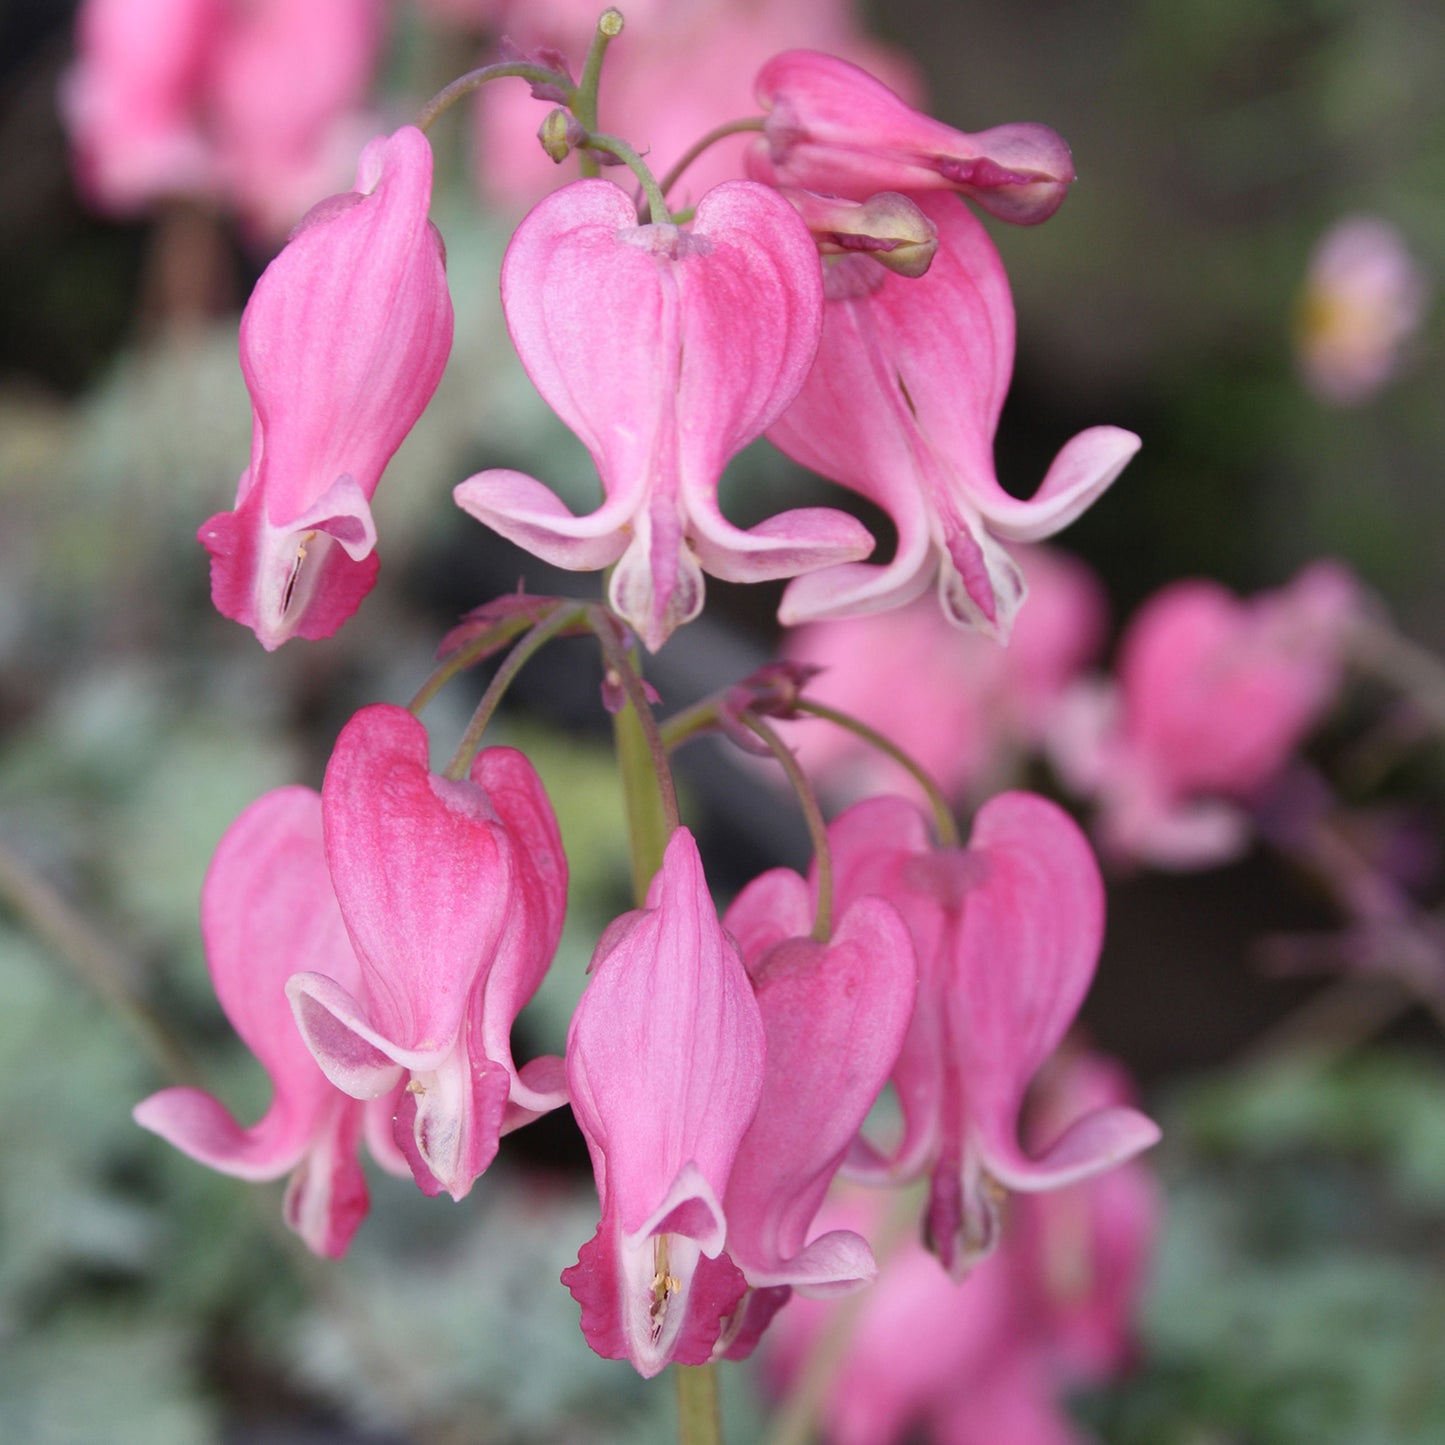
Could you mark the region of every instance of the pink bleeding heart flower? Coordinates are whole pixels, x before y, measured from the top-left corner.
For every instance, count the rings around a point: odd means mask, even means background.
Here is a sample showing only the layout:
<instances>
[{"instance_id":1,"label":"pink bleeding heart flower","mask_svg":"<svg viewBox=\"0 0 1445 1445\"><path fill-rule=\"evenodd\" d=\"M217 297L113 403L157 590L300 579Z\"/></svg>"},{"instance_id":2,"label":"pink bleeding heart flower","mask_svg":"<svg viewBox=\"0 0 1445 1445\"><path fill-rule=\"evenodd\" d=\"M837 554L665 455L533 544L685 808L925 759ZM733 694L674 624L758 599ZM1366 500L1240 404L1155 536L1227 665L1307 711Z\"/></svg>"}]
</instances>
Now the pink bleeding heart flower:
<instances>
[{"instance_id":1,"label":"pink bleeding heart flower","mask_svg":"<svg viewBox=\"0 0 1445 1445\"><path fill-rule=\"evenodd\" d=\"M1089 428L1064 445L1033 498L1023 502L1002 489L995 475L992 446L1014 363L1014 311L1002 261L980 222L950 196L922 196L918 204L938 228L939 248L927 275L914 280L891 275L863 256L844 257L830 269L819 357L795 402L767 434L787 455L879 504L899 530L896 554L887 566L846 565L793 581L785 593L779 616L785 624L885 610L918 597L936 577L943 609L952 620L1006 642L1026 590L1020 569L998 539L1029 543L1051 536L1079 516L1112 482L1141 444L1135 434L1110 426Z\"/></svg>"},{"instance_id":2,"label":"pink bleeding heart flower","mask_svg":"<svg viewBox=\"0 0 1445 1445\"><path fill-rule=\"evenodd\" d=\"M513 471L486 471L458 485L454 495L464 510L544 560L575 571L612 567L611 605L653 651L703 606L703 571L730 582L773 579L867 555L873 540L853 518L823 508L787 512L744 531L724 519L717 498L718 479L728 459L773 423L801 387L816 350L821 303L820 262L806 226L775 192L749 182L728 182L703 196L691 225L639 224L628 195L609 181L583 180L564 187L540 203L518 227L503 263L502 292L508 326L524 365L543 397L588 447L607 496L597 511L579 519L540 481Z\"/></svg>"},{"instance_id":3,"label":"pink bleeding heart flower","mask_svg":"<svg viewBox=\"0 0 1445 1445\"><path fill-rule=\"evenodd\" d=\"M285 994L285 980L297 970L320 969L353 989L360 983L360 968L348 939L327 869L323 844L320 796L308 788L286 787L267 794L248 807L226 832L211 862L202 892L202 928L209 967L220 1005L237 1032L270 1075L274 1089L271 1106L256 1124L243 1128L214 1097L192 1088L170 1088L145 1099L133 1112L137 1121L209 1167L244 1179L263 1180L290 1174L284 1217L316 1254L342 1256L368 1207L368 1190L356 1153L363 1133L379 1162L396 1174L408 1170L389 1135L395 1097L385 1094L363 1105L339 1091L316 1065L295 1026Z\"/></svg>"},{"instance_id":4,"label":"pink bleeding heart flower","mask_svg":"<svg viewBox=\"0 0 1445 1445\"><path fill-rule=\"evenodd\" d=\"M850 808L831 828L837 907L873 894L895 904L911 929L920 967L918 1002L892 1079L905 1117L902 1138L885 1155L860 1140L848 1167L858 1177L902 1179L931 1176L925 1226L933 1248L949 1271L959 1276L996 1245L1004 1191L1037 1192L1061 1188L1116 1165L1157 1141L1158 1129L1149 1119L1127 1107L1096 1110L1078 1119L1037 1158L1019 1144L1019 1115L1034 1076L1063 1040L1093 977L1102 940L1103 890L1097 864L1078 826L1054 804L1028 793L1004 793L979 809L968 848L933 848L922 812L898 798L876 798Z\"/></svg>"},{"instance_id":5,"label":"pink bleeding heart flower","mask_svg":"<svg viewBox=\"0 0 1445 1445\"><path fill-rule=\"evenodd\" d=\"M592 1350L607 1358L629 1359L644 1377L652 1377L668 1363L705 1363L745 1290L744 1276L723 1252L728 1226L722 1205L735 1156L758 1105L764 1074L764 1028L742 958L717 919L692 835L681 827L674 832L643 909L616 921L599 942L589 983L573 1018L567 1042L567 1075L575 1115L588 1143L601 1201L600 1227L561 1278L582 1307L582 1328Z\"/></svg>"},{"instance_id":6,"label":"pink bleeding heart flower","mask_svg":"<svg viewBox=\"0 0 1445 1445\"><path fill-rule=\"evenodd\" d=\"M369 504L384 468L433 395L450 350L453 323L440 238L427 219L432 169L431 149L421 131L408 127L371 143L361 157L356 190L316 206L258 282L242 318L239 354L255 414L251 462L240 479L235 510L211 517L197 534L211 555L212 599L220 612L250 627L269 651L293 636L329 637L355 610L376 579L376 531Z\"/></svg>"},{"instance_id":7,"label":"pink bleeding heart flower","mask_svg":"<svg viewBox=\"0 0 1445 1445\"><path fill-rule=\"evenodd\" d=\"M771 58L758 74L755 94L768 114L763 137L748 154L749 171L757 180L803 187L860 201L879 191L917 192L942 189L959 191L1000 219L1026 225L1045 221L1062 202L1075 175L1068 145L1049 127L1032 123L1008 124L975 134L961 132L915 111L883 82L847 61L811 50L791 50Z\"/></svg>"},{"instance_id":8,"label":"pink bleeding heart flower","mask_svg":"<svg viewBox=\"0 0 1445 1445\"><path fill-rule=\"evenodd\" d=\"M515 1016L537 988L556 949L566 894L566 865L550 804L530 763L512 748L490 748L476 755L468 779L452 781L429 772L426 729L404 708L378 704L356 713L338 738L323 784L326 848L335 890L361 967L362 989L319 971L300 972L286 986L298 1024L314 1057L337 1087L355 1098L376 1098L406 1082L396 1121L396 1137L422 1190L462 1198L496 1155L500 1133L566 1100L557 1060L539 1060L517 1071L508 1040Z\"/></svg>"},{"instance_id":9,"label":"pink bleeding heart flower","mask_svg":"<svg viewBox=\"0 0 1445 1445\"><path fill-rule=\"evenodd\" d=\"M1187 869L1214 865L1241 854L1250 838L1248 804L1281 772L1304 737L1332 706L1342 683L1347 638L1364 605L1358 582L1342 567L1328 561L1310 566L1285 588L1243 600L1211 580L1184 580L1159 591L1140 608L1121 640L1117 690L1083 692L1053 741L1057 763L1070 786L1099 800L1101 843L1111 853L1166 868Z\"/></svg>"},{"instance_id":10,"label":"pink bleeding heart flower","mask_svg":"<svg viewBox=\"0 0 1445 1445\"><path fill-rule=\"evenodd\" d=\"M723 920L744 950L766 1034L766 1067L760 1104L734 1162L724 1199L728 1253L760 1300L752 1298L725 1353L735 1359L751 1351L762 1327L792 1291L820 1298L852 1292L873 1280L877 1268L866 1240L851 1231L830 1231L809 1239L810 1227L831 1183L894 1067L912 1014L917 987L917 962L907 927L894 908L876 897L860 899L851 906L825 945L806 935L813 922L807 884L795 873L781 868L755 879L738 897Z\"/></svg>"}]
</instances>

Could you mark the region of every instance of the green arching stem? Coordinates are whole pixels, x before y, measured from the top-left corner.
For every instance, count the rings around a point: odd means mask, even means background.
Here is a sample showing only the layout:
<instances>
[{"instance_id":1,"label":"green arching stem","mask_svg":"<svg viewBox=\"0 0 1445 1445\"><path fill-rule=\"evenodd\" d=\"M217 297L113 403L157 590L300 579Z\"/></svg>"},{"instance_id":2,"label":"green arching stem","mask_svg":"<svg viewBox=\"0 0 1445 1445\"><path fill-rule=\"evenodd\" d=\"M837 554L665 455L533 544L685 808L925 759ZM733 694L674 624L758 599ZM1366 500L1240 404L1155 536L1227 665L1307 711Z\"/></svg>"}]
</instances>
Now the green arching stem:
<instances>
[{"instance_id":1,"label":"green arching stem","mask_svg":"<svg viewBox=\"0 0 1445 1445\"><path fill-rule=\"evenodd\" d=\"M584 130L597 130L597 91L603 77L603 59L609 43L623 33L623 14L621 10L607 9L597 17L597 27L592 34L592 42L587 51L587 58L582 64L582 77L577 86L577 93L572 101L572 112Z\"/></svg>"},{"instance_id":2,"label":"green arching stem","mask_svg":"<svg viewBox=\"0 0 1445 1445\"><path fill-rule=\"evenodd\" d=\"M521 635L530 626L544 620L558 604L550 602L539 608L537 614L518 613L500 620L471 641L448 656L431 674L408 703L406 708L417 716L446 683L497 647Z\"/></svg>"},{"instance_id":3,"label":"green arching stem","mask_svg":"<svg viewBox=\"0 0 1445 1445\"><path fill-rule=\"evenodd\" d=\"M935 827L941 847L960 847L961 839L950 807L937 783L922 765L890 739L856 718L823 704L804 698L795 703L795 710L830 721L848 730L892 759L909 772L926 792L934 814Z\"/></svg>"},{"instance_id":4,"label":"green arching stem","mask_svg":"<svg viewBox=\"0 0 1445 1445\"><path fill-rule=\"evenodd\" d=\"M601 68L608 44L623 29L623 16L614 8L609 8L599 17L584 65L581 81L578 85L570 108L579 124L590 133L598 128L598 102ZM579 155L580 171L583 178L596 178L600 173L600 167L595 158L582 151Z\"/></svg>"},{"instance_id":5,"label":"green arching stem","mask_svg":"<svg viewBox=\"0 0 1445 1445\"><path fill-rule=\"evenodd\" d=\"M659 734L665 750L670 753L682 744L719 726L719 703L716 697L704 699L678 712L660 725Z\"/></svg>"},{"instance_id":6,"label":"green arching stem","mask_svg":"<svg viewBox=\"0 0 1445 1445\"><path fill-rule=\"evenodd\" d=\"M808 827L815 853L817 873L817 900L812 937L818 943L827 943L832 933L833 870L826 824L815 791L794 754L772 726L754 712L743 709L738 719L765 743L784 769L796 793Z\"/></svg>"},{"instance_id":7,"label":"green arching stem","mask_svg":"<svg viewBox=\"0 0 1445 1445\"><path fill-rule=\"evenodd\" d=\"M699 1366L673 1365L672 1370L675 1380L678 1410L678 1431L680 1445L721 1445L722 1437L717 1390L716 1365Z\"/></svg>"},{"instance_id":8,"label":"green arching stem","mask_svg":"<svg viewBox=\"0 0 1445 1445\"><path fill-rule=\"evenodd\" d=\"M89 918L19 852L0 838L0 920L8 914L55 958L60 959L120 1020L156 1068L173 1084L195 1086L201 1083L199 1071L184 1046L144 998L140 984L144 969L116 946L113 929Z\"/></svg>"},{"instance_id":9,"label":"green arching stem","mask_svg":"<svg viewBox=\"0 0 1445 1445\"><path fill-rule=\"evenodd\" d=\"M525 80L534 85L546 85L556 87L565 97L564 103L571 109L576 103L577 89L566 75L530 62L518 61L498 63L478 68L458 78L433 96L418 113L413 123L425 133L440 115L457 101L489 81L513 77Z\"/></svg>"},{"instance_id":10,"label":"green arching stem","mask_svg":"<svg viewBox=\"0 0 1445 1445\"><path fill-rule=\"evenodd\" d=\"M637 667L617 637L615 620L605 608L594 605L588 609L588 622L601 647L605 667L623 689L627 701L614 717L614 738L622 778L628 821L634 891L639 907L644 903L649 885L662 864L667 842L680 820L675 784L652 709L647 699Z\"/></svg>"},{"instance_id":11,"label":"green arching stem","mask_svg":"<svg viewBox=\"0 0 1445 1445\"><path fill-rule=\"evenodd\" d=\"M668 193L692 164L707 150L715 144L736 134L763 131L766 118L759 116L745 118L719 125L698 139L669 170L658 184L664 196Z\"/></svg>"},{"instance_id":12,"label":"green arching stem","mask_svg":"<svg viewBox=\"0 0 1445 1445\"><path fill-rule=\"evenodd\" d=\"M613 155L631 169L641 185L646 198L648 215L653 222L666 223L672 220L662 190L639 153L625 141L609 134L590 131L579 144L579 149L600 151Z\"/></svg>"},{"instance_id":13,"label":"green arching stem","mask_svg":"<svg viewBox=\"0 0 1445 1445\"><path fill-rule=\"evenodd\" d=\"M534 625L505 658L484 693L452 758L444 770L443 776L454 781L465 777L479 748L483 733L503 695L522 668L541 647L560 632L580 619L585 609L583 605L572 607L559 607L548 617Z\"/></svg>"}]
</instances>

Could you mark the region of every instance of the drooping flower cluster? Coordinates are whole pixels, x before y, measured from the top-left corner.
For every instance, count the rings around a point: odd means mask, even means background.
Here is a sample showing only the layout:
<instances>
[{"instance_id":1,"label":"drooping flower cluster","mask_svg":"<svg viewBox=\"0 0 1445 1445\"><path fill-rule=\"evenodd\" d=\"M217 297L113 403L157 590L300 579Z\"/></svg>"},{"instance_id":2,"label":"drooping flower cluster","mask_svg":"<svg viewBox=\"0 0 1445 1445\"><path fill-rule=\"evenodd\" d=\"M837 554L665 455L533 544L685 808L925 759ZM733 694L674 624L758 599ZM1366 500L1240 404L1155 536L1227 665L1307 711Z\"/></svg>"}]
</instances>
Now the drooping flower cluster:
<instances>
[{"instance_id":1,"label":"drooping flower cluster","mask_svg":"<svg viewBox=\"0 0 1445 1445\"><path fill-rule=\"evenodd\" d=\"M723 182L676 222L656 189L641 221L625 191L607 180L577 181L549 195L517 229L502 269L502 296L510 332L532 381L594 457L606 500L591 516L577 519L543 483L512 471L482 472L455 491L465 510L548 561L579 571L611 567L610 603L652 651L702 608L704 572L734 582L794 577L779 612L784 623L878 611L908 602L935 581L948 617L1007 642L1027 584L1002 542L1039 540L1063 528L1113 481L1139 444L1119 427L1094 427L1068 442L1030 502L1011 497L993 476L993 440L1013 365L1013 308L1000 258L981 225L949 190L1006 219L1033 225L1058 208L1074 175L1067 146L1043 125L1005 125L970 136L922 116L874 77L841 59L805 50L773 58L757 77L762 132L747 156L752 179ZM383 467L431 398L450 347L451 318L438 241L426 222L432 160L424 137L410 127L367 147L354 191L315 208L262 279L243 320L242 359L256 414L256 441L234 508L204 526L217 605L273 647L292 636L326 637L350 614L375 578L375 534L368 506ZM874 541L854 519L821 507L782 513L744 531L725 520L716 490L728 460L764 431L790 455L881 506L898 529L897 553L885 567L862 564ZM587 133L572 117L557 136L562 149L619 144ZM553 99L577 90L564 70L532 87Z\"/></svg>"},{"instance_id":2,"label":"drooping flower cluster","mask_svg":"<svg viewBox=\"0 0 1445 1445\"><path fill-rule=\"evenodd\" d=\"M403 709L377 705L358 714L341 734L321 793L287 787L257 800L228 831L212 861L203 896L203 930L212 978L227 1016L272 1076L274 1103L258 1125L242 1130L215 1100L192 1089L167 1090L138 1106L137 1120L209 1165L249 1179L292 1173L287 1217L316 1251L340 1255L365 1212L367 1194L354 1153L363 1129L377 1159L395 1172L410 1170L423 1191L463 1197L495 1154L500 1134L566 1101L558 1059L541 1059L517 1070L510 1049L511 1023L537 987L555 951L565 906L566 864L551 807L531 765L515 750L494 747L478 754L467 779L452 781L428 771L426 731Z\"/></svg>"},{"instance_id":3,"label":"drooping flower cluster","mask_svg":"<svg viewBox=\"0 0 1445 1445\"><path fill-rule=\"evenodd\" d=\"M515 231L501 271L508 331L537 390L591 452L605 496L595 512L575 517L542 481L514 471L486 470L455 488L463 509L542 558L573 570L610 569L606 605L517 596L479 609L447 641L434 686L515 641L447 771L430 769L427 732L412 711L383 705L360 711L338 737L320 794L289 788L257 802L223 839L205 887L207 954L223 1008L272 1076L276 1102L251 1130L203 1093L168 1090L139 1106L140 1121L204 1161L250 1178L294 1172L288 1214L315 1250L340 1254L366 1208L357 1139L426 1192L464 1198L509 1131L568 1101L588 1143L600 1200L599 1228L564 1275L592 1348L652 1376L667 1364L746 1356L793 1294L822 1298L867 1285L878 1266L864 1236L814 1222L839 1170L891 1183L928 1179L923 1232L957 1280L998 1245L1004 1196L1062 1190L1132 1157L1158 1138L1152 1122L1117 1101L1084 1111L1036 1151L1019 1142L1024 1095L1068 1032L1098 962L1104 907L1097 865L1077 825L1044 798L1008 792L979 809L966 847L941 806L934 833L909 799L870 796L826 827L792 757L764 717L790 714L805 671L787 666L717 696L700 723L770 746L791 773L815 828L812 874L773 869L746 886L720 923L693 835L680 821L660 730L631 643L656 651L704 606L704 573L730 582L788 578L783 620L875 612L916 599L936 581L945 617L1005 642L1027 589L1002 541L1033 541L1066 526L1111 482L1139 444L1130 432L1094 427L1065 446L1032 501L1013 499L994 478L993 440L1013 364L1013 308L999 255L960 195L1003 219L1031 225L1053 214L1074 176L1067 146L1043 125L1007 125L970 135L934 122L846 60L791 50L763 66L747 177L723 180L678 214L635 149L595 128L596 65L578 82L549 51L497 66L558 106L544 144L631 164L647 202L592 174L542 199ZM427 220L432 154L420 125L371 142L353 190L314 209L261 279L242 322L241 359L254 409L254 447L233 508L203 525L216 605L271 647L333 633L373 585L377 565L370 502L383 468L437 387L453 324L439 239ZM655 776L629 771L636 861L651 887L599 940L564 1054L515 1064L511 1026L550 966L562 927L568 869L550 802L523 755L478 742L502 689L537 647L567 629L595 634L607 667L603 702L635 729ZM889 513L900 538L891 563L865 566L874 541L852 516L823 507L783 512L745 529L723 515L718 484L730 457L761 435ZM890 1082L902 1111L902 1136L881 1144L863 1126Z\"/></svg>"}]
</instances>

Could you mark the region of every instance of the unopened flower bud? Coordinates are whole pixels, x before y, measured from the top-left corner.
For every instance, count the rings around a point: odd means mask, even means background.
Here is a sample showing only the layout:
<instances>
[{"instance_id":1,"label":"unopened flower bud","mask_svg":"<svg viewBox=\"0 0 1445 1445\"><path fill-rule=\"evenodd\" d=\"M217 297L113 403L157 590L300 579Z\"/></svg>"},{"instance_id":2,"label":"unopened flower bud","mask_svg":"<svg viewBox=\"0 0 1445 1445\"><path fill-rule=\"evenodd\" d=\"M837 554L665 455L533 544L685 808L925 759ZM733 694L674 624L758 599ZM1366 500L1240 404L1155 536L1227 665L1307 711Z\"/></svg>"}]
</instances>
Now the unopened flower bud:
<instances>
[{"instance_id":1,"label":"unopened flower bud","mask_svg":"<svg viewBox=\"0 0 1445 1445\"><path fill-rule=\"evenodd\" d=\"M917 112L878 79L840 58L806 50L791 50L771 58L757 75L756 94L767 114L762 137L747 154L751 178L767 184L800 186L861 200L879 191L956 190L1001 220L1028 225L1043 221L1060 206L1075 175L1068 147L1049 127L1031 123L1001 125L975 134L964 133Z\"/></svg>"},{"instance_id":2,"label":"unopened flower bud","mask_svg":"<svg viewBox=\"0 0 1445 1445\"><path fill-rule=\"evenodd\" d=\"M782 188L782 192L803 218L822 254L866 253L891 271L908 278L919 278L928 270L938 247L937 228L916 203L896 192L879 192L860 202L793 188Z\"/></svg>"},{"instance_id":3,"label":"unopened flower bud","mask_svg":"<svg viewBox=\"0 0 1445 1445\"><path fill-rule=\"evenodd\" d=\"M554 163L561 164L568 156L572 148L569 128L570 116L565 109L558 107L548 113L538 130L537 135L543 149Z\"/></svg>"}]
</instances>

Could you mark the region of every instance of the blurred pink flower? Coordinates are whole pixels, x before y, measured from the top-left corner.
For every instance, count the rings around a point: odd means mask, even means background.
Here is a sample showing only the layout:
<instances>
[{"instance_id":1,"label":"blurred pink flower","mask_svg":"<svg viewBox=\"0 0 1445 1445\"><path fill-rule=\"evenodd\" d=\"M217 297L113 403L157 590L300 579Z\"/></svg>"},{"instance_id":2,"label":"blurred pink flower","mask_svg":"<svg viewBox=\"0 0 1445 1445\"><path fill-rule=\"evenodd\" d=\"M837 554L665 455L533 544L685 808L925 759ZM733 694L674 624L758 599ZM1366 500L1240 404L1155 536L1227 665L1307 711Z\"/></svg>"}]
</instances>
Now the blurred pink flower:
<instances>
[{"instance_id":1,"label":"blurred pink flower","mask_svg":"<svg viewBox=\"0 0 1445 1445\"><path fill-rule=\"evenodd\" d=\"M205 1165L247 1180L268 1180L289 1174L284 1217L316 1254L342 1256L368 1208L368 1190L356 1153L363 1133L375 1158L394 1174L407 1174L407 1164L390 1136L397 1088L362 1103L337 1090L315 1063L295 1025L285 993L285 981L294 973L318 969L353 990L360 985L361 968L346 933L324 856L321 797L308 788L290 787L270 792L248 807L225 833L209 866L202 894L201 919L208 967L223 1012L272 1079L273 1101L259 1122L243 1129L212 1096L192 1088L169 1088L136 1105L135 1120Z\"/></svg>"},{"instance_id":2,"label":"blurred pink flower","mask_svg":"<svg viewBox=\"0 0 1445 1445\"><path fill-rule=\"evenodd\" d=\"M317 197L337 188L369 127L359 118L386 29L383 0L103 0L86 0L77 21L78 59L61 86L61 106L74 143L78 179L97 208L125 215L143 210L159 200L181 195L219 198L237 210L249 227L268 238L283 234Z\"/></svg>"},{"instance_id":3,"label":"blurred pink flower","mask_svg":"<svg viewBox=\"0 0 1445 1445\"><path fill-rule=\"evenodd\" d=\"M1003 263L982 225L953 195L914 197L938 230L939 248L926 275L913 280L888 273L865 256L845 256L828 268L822 337L816 361L795 401L769 430L768 437L793 459L873 501L891 517L899 533L895 555L887 565L848 564L801 577L788 586L778 615L787 624L880 611L911 601L936 581L940 603L952 620L1006 642L1027 589L1020 568L1000 541L1031 542L1051 537L1080 515L1113 481L1139 448L1139 438L1115 426L1092 427L1072 438L1059 452L1032 499L1020 500L1000 486L994 464L994 437L1013 370L1015 317Z\"/></svg>"},{"instance_id":4,"label":"blurred pink flower","mask_svg":"<svg viewBox=\"0 0 1445 1445\"><path fill-rule=\"evenodd\" d=\"M725 463L776 419L802 385L816 348L822 289L817 252L805 225L775 191L748 181L727 182L704 196L690 225L639 224L628 193L607 180L574 181L539 204L516 230L502 268L502 294L509 330L529 375L547 402L588 447L601 478L606 500L580 519L541 481L514 471L493 469L455 487L456 502L468 513L541 558L574 571L612 567L608 599L652 651L704 605L704 571L727 581L764 581L866 555L874 543L860 523L842 512L813 508L780 513L745 531L726 520L716 490Z\"/></svg>"},{"instance_id":5,"label":"blurred pink flower","mask_svg":"<svg viewBox=\"0 0 1445 1445\"><path fill-rule=\"evenodd\" d=\"M793 46L810 45L844 54L885 76L892 85L913 96L919 85L912 62L862 35L853 0L640 0L623 6L628 26L609 46L600 102L600 128L626 138L641 151L659 179L692 143L715 126L758 113L752 77L767 57ZM478 97L476 146L483 192L511 209L529 206L557 184L557 171L536 142L536 131L546 112L518 81L485 85ZM593 0L514 0L502 6L498 28L524 49L549 46L562 50L578 73L602 7ZM722 181L742 176L746 134L715 145L688 170L677 191L676 206L688 204Z\"/></svg>"},{"instance_id":6,"label":"blurred pink flower","mask_svg":"<svg viewBox=\"0 0 1445 1445\"><path fill-rule=\"evenodd\" d=\"M821 1423L831 1445L896 1445L909 1438L945 1445L1083 1445L1061 1404L1070 1387L1114 1379L1132 1362L1134 1325L1157 1229L1158 1199L1151 1175L1134 1161L1066 1189L1016 1200L999 1250L956 1285L912 1239L883 1256L878 1281L849 1308L855 1311L844 1350L830 1373ZM1047 1136L1049 1125L1036 1116L1131 1104L1133 1095L1117 1064L1082 1056L1047 1075L1030 1133ZM799 1298L770 1327L763 1359L773 1384L783 1394L799 1379L838 1305L833 1302ZM852 1189L839 1195L820 1215L820 1224L887 1236L887 1196Z\"/></svg>"},{"instance_id":7,"label":"blurred pink flower","mask_svg":"<svg viewBox=\"0 0 1445 1445\"><path fill-rule=\"evenodd\" d=\"M252 461L239 480L235 509L209 518L198 534L211 556L212 598L219 612L251 628L269 651L294 636L324 639L350 617L375 581L378 562L370 502L388 461L431 399L451 349L453 319L440 237L428 220L433 154L421 131L408 127L371 143L361 155L356 189L315 206L258 281L241 321L239 354L253 409Z\"/></svg>"},{"instance_id":8,"label":"blurred pink flower","mask_svg":"<svg viewBox=\"0 0 1445 1445\"><path fill-rule=\"evenodd\" d=\"M1429 299L1429 280L1395 227L1379 217L1354 215L1337 223L1323 235L1313 251L1298 308L1296 334L1298 360L1307 384L1324 401L1348 406L1364 402L1381 389L1397 369L1403 347L1421 325Z\"/></svg>"},{"instance_id":9,"label":"blurred pink flower","mask_svg":"<svg viewBox=\"0 0 1445 1445\"><path fill-rule=\"evenodd\" d=\"M63 79L60 96L62 113L70 130L78 179L87 198L100 209L128 215L165 196L208 193L214 185L214 162L197 102L205 83L208 53L221 21L224 0L86 0L77 17L77 62Z\"/></svg>"},{"instance_id":10,"label":"blurred pink flower","mask_svg":"<svg viewBox=\"0 0 1445 1445\"><path fill-rule=\"evenodd\" d=\"M1100 838L1108 851L1159 867L1183 869L1211 866L1240 854L1250 838L1247 805L1286 765L1293 751L1333 704L1341 686L1347 633L1363 602L1358 583L1343 567L1326 561L1305 569L1286 588L1243 601L1212 581L1188 580L1173 584L1151 597L1132 619L1121 642L1116 687L1085 686L1060 711L1052 749L1061 774L1074 791L1098 798Z\"/></svg>"},{"instance_id":11,"label":"blurred pink flower","mask_svg":"<svg viewBox=\"0 0 1445 1445\"><path fill-rule=\"evenodd\" d=\"M807 624L785 633L783 647L787 660L822 669L805 688L806 696L850 714L885 734L923 765L950 799L957 801L997 783L1051 732L1054 708L1066 688L1103 648L1108 606L1101 583L1083 562L1041 546L1018 551L1029 585L1026 605L1021 609L1006 649L976 631L953 627L928 595L889 613ZM830 792L852 802L873 792L893 791L923 798L912 775L855 735L826 720L775 723L806 768Z\"/></svg>"}]
</instances>

